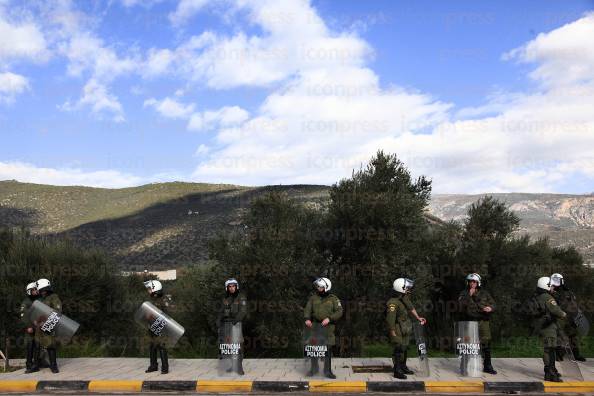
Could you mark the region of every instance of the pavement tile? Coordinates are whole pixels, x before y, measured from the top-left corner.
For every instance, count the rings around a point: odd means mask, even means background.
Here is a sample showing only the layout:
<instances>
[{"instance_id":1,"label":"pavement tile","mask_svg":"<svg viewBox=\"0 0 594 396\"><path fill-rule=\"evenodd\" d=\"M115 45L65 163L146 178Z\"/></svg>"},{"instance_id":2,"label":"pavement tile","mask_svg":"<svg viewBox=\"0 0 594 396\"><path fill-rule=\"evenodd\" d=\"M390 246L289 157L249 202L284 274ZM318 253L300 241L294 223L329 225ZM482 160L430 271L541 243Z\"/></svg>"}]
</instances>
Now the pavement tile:
<instances>
[{"instance_id":1,"label":"pavement tile","mask_svg":"<svg viewBox=\"0 0 594 396\"><path fill-rule=\"evenodd\" d=\"M272 381L307 381L313 378L305 377L305 363L303 359L248 359L244 361L245 376L231 376L218 373L218 359L170 359L170 374L163 375L159 372L151 373L143 373L148 363L147 358L63 358L58 361L61 372L53 375L48 369L32 374L24 374L24 370L0 374L0 380L16 379L27 380L65 380L120 379L163 380L232 379ZM477 380L490 381L538 381L542 379L542 360L538 358L522 358L520 359L494 359L493 363L499 375L484 375ZM393 381L392 373L352 373L351 365L366 366L391 365L391 358L333 358L333 370L338 380L367 381ZM424 378L411 375L408 380L468 381L477 379L458 376L458 362L457 358L436 358L430 360L431 378ZM580 364L585 381L594 381L594 359ZM412 358L408 364L414 370L418 364L417 358ZM24 363L18 360L12 360L13 363ZM324 379L321 375L312 379Z\"/></svg>"}]
</instances>

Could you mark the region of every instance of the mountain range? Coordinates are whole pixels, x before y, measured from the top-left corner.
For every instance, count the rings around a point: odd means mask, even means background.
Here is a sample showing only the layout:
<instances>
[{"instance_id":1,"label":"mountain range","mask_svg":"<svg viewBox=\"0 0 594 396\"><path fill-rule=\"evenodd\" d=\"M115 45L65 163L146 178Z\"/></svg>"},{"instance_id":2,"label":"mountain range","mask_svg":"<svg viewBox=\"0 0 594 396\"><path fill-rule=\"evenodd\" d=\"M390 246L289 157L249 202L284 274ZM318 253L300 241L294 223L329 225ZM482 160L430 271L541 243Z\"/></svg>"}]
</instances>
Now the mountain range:
<instances>
[{"instance_id":1,"label":"mountain range","mask_svg":"<svg viewBox=\"0 0 594 396\"><path fill-rule=\"evenodd\" d=\"M100 248L113 258L122 270L152 270L178 268L201 263L208 259L207 240L221 233L240 232L244 226L243 217L254 198L271 191L281 191L308 206L322 208L327 204L329 187L317 185L298 185L251 187L233 185L177 182L148 184L143 186L117 189L53 186L0 180L0 226L28 228L33 235L66 238L85 248ZM519 233L535 238L548 237L554 246L575 245L582 254L587 264L594 265L594 195L508 193L504 194L489 194L505 202L521 219ZM428 221L463 220L470 205L484 195L454 195L434 194L426 213Z\"/></svg>"}]
</instances>

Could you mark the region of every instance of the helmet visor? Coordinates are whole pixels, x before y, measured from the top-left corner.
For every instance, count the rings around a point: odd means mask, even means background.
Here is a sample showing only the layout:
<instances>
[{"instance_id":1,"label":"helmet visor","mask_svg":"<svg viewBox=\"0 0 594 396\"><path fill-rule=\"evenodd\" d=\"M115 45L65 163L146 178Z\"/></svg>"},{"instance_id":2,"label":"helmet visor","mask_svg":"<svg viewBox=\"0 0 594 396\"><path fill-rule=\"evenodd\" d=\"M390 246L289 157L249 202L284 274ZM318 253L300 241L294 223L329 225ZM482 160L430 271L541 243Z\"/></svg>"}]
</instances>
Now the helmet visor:
<instances>
[{"instance_id":1,"label":"helmet visor","mask_svg":"<svg viewBox=\"0 0 594 396\"><path fill-rule=\"evenodd\" d=\"M553 275L550 279L550 285L556 287L558 287L562 285L562 281L563 279L557 276Z\"/></svg>"},{"instance_id":2,"label":"helmet visor","mask_svg":"<svg viewBox=\"0 0 594 396\"><path fill-rule=\"evenodd\" d=\"M410 279L406 278L404 281L404 285L403 290L404 288L405 292L411 292L414 286L414 281Z\"/></svg>"},{"instance_id":3,"label":"helmet visor","mask_svg":"<svg viewBox=\"0 0 594 396\"><path fill-rule=\"evenodd\" d=\"M318 288L322 288L325 290L329 289L328 288L328 285L326 281L322 278L318 278L314 283L315 287Z\"/></svg>"}]
</instances>

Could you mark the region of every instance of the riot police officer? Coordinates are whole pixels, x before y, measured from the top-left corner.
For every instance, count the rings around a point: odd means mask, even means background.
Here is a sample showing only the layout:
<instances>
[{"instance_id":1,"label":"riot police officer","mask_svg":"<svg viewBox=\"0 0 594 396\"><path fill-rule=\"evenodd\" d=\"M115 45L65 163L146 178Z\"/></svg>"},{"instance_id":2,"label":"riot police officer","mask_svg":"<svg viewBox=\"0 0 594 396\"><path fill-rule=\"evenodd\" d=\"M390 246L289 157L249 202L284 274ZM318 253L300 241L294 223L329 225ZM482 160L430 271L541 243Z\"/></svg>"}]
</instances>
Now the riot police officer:
<instances>
[{"instance_id":1,"label":"riot police officer","mask_svg":"<svg viewBox=\"0 0 594 396\"><path fill-rule=\"evenodd\" d=\"M339 299L336 295L329 293L333 284L328 278L322 277L315 280L313 284L315 289L309 298L304 310L304 314L305 324L308 328L312 328L315 321L327 329L327 336L328 350L324 358L324 375L328 378L334 379L337 377L332 373L331 360L331 348L336 344L335 335L335 323L343 316L343 308ZM312 366L308 376L313 376L318 370L318 364L317 359L312 359Z\"/></svg>"},{"instance_id":2,"label":"riot police officer","mask_svg":"<svg viewBox=\"0 0 594 396\"><path fill-rule=\"evenodd\" d=\"M495 302L491 295L486 290L482 289L482 281L480 275L476 273L472 273L466 276L466 289L461 292L458 300L460 316L460 320L467 321L479 321L479 336L483 358L483 372L495 375L498 372L493 368L491 358L491 343L490 318L495 309Z\"/></svg>"},{"instance_id":3,"label":"riot police officer","mask_svg":"<svg viewBox=\"0 0 594 396\"><path fill-rule=\"evenodd\" d=\"M533 311L538 313L533 320L532 326L538 334L543 347L544 381L562 382L555 365L558 327L558 320L567 317L566 313L561 309L552 295L554 288L551 284L551 279L547 277L538 278L536 291L533 299L536 306Z\"/></svg>"},{"instance_id":4,"label":"riot police officer","mask_svg":"<svg viewBox=\"0 0 594 396\"><path fill-rule=\"evenodd\" d=\"M150 366L144 371L147 373L153 372L158 370L157 354L159 354L161 359L161 373L166 375L169 371L168 352L162 338L157 336L149 331L150 338L149 351ZM161 282L157 280L150 280L143 283L150 296L150 300L153 305L165 313L167 313L169 304L163 294L163 287Z\"/></svg>"},{"instance_id":5,"label":"riot police officer","mask_svg":"<svg viewBox=\"0 0 594 396\"><path fill-rule=\"evenodd\" d=\"M390 341L393 345L393 377L400 379L407 379L406 374L413 374L413 371L408 368L406 363L407 359L407 352L409 341L413 329L410 317L417 319L422 326L426 323L426 319L419 316L410 299L410 294L414 285L414 281L406 278L398 278L393 283L393 296L387 301L386 314L386 320L389 332Z\"/></svg>"},{"instance_id":6,"label":"riot police officer","mask_svg":"<svg viewBox=\"0 0 594 396\"><path fill-rule=\"evenodd\" d=\"M26 297L21 304L20 309L20 314L21 320L24 326L25 333L26 355L26 368L25 373L31 373L39 371L39 350L35 338L35 328L29 317L29 310L34 302L38 297L37 282L31 282L26 287Z\"/></svg>"},{"instance_id":7,"label":"riot police officer","mask_svg":"<svg viewBox=\"0 0 594 396\"><path fill-rule=\"evenodd\" d=\"M558 340L564 344L568 343L576 361L585 361L586 359L580 355L578 334L577 330L577 326L574 320L579 311L577 300L575 295L568 287L562 275L557 273L551 275L551 284L554 288L553 296L561 309L567 314L567 318L558 319ZM558 344L556 353L556 357L558 361L563 359L565 351L563 347Z\"/></svg>"},{"instance_id":8,"label":"riot police officer","mask_svg":"<svg viewBox=\"0 0 594 396\"><path fill-rule=\"evenodd\" d=\"M49 361L49 367L52 373L59 373L57 362L57 342L55 337L54 330L48 333L39 329L35 333L35 339L37 344L46 348ZM58 295L53 291L51 283L48 279L42 278L37 281L36 285L39 295L39 300L61 314L62 308L62 304Z\"/></svg>"},{"instance_id":9,"label":"riot police officer","mask_svg":"<svg viewBox=\"0 0 594 396\"><path fill-rule=\"evenodd\" d=\"M241 324L248 312L247 299L244 293L239 291L239 282L234 278L230 278L225 281L225 296L223 299L221 309L217 320L219 329L221 329L223 324L227 321L233 325ZM243 352L242 347L239 351L237 373L240 375L244 375L243 367L242 366Z\"/></svg>"}]
</instances>

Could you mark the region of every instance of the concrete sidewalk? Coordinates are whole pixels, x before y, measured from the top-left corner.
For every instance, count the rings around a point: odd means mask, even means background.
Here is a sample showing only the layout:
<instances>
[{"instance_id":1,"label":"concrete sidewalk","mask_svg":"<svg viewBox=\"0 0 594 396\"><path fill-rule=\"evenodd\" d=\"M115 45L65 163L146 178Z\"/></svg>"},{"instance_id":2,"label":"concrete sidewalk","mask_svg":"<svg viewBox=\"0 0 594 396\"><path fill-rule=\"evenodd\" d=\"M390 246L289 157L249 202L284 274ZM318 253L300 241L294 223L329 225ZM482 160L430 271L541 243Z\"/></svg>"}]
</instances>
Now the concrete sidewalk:
<instances>
[{"instance_id":1,"label":"concrete sidewalk","mask_svg":"<svg viewBox=\"0 0 594 396\"><path fill-rule=\"evenodd\" d=\"M245 376L219 375L217 359L170 359L170 373L165 375L155 372L147 374L144 371L148 365L148 358L73 358L58 360L61 373L53 374L47 368L32 374L25 374L23 370L0 374L0 381L9 380L48 380L57 381L80 380L84 381L101 380L178 381L213 380L262 381L301 381L324 380L323 377L305 377L304 360L294 359L245 359L244 364ZM543 377L542 359L534 358L494 359L494 366L499 372L498 376L485 374L482 378L471 378L458 376L458 362L457 358L430 358L430 378L422 378L411 374L406 381L478 381L501 382L520 382L541 381ZM391 366L390 358L333 358L333 371L337 377L336 381L364 381L368 382L397 381L390 373L354 373L351 366ZM594 381L594 358L579 364L585 381ZM409 359L409 367L414 371L417 366L417 359ZM559 371L564 375L562 365L558 364ZM567 382L573 379L564 378Z\"/></svg>"}]
</instances>

